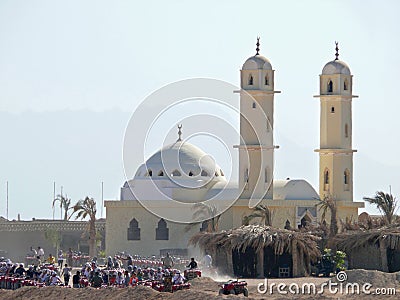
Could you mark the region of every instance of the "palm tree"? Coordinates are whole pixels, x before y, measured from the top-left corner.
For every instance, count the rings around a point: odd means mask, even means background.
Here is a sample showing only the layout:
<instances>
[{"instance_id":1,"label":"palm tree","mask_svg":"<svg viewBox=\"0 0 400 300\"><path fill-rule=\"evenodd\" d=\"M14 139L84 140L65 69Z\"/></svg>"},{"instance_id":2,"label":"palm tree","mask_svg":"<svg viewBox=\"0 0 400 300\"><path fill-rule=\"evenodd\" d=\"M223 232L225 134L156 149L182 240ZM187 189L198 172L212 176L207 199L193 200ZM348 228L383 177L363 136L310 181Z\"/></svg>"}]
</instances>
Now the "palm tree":
<instances>
[{"instance_id":1,"label":"palm tree","mask_svg":"<svg viewBox=\"0 0 400 300\"><path fill-rule=\"evenodd\" d=\"M70 215L77 213L75 219L81 218L81 220L86 219L84 218L89 217L88 223L89 241L89 255L92 257L96 256L96 230L95 225L97 208L96 210L96 201L92 198L87 197L83 200L79 200L72 208L74 212Z\"/></svg>"},{"instance_id":2,"label":"palm tree","mask_svg":"<svg viewBox=\"0 0 400 300\"><path fill-rule=\"evenodd\" d=\"M320 212L322 210L321 220L325 220L326 214L329 210L331 218L330 223L329 237L334 237L338 232L337 211L337 207L336 202L331 195L327 195L322 199L321 199L319 203L315 205L320 207L319 208Z\"/></svg>"},{"instance_id":3,"label":"palm tree","mask_svg":"<svg viewBox=\"0 0 400 300\"><path fill-rule=\"evenodd\" d=\"M53 200L52 207L54 209L55 204L57 201L61 203L60 204L61 213L63 209L64 211L64 219L62 220L68 220L68 210L70 210L71 201L72 200L68 198L66 194L65 198L64 196L60 194Z\"/></svg>"},{"instance_id":4,"label":"palm tree","mask_svg":"<svg viewBox=\"0 0 400 300\"><path fill-rule=\"evenodd\" d=\"M58 254L62 240L62 236L59 230L51 229L52 228L47 228L44 233L45 235L45 239L51 242L52 246L56 249L56 253Z\"/></svg>"},{"instance_id":5,"label":"palm tree","mask_svg":"<svg viewBox=\"0 0 400 300\"><path fill-rule=\"evenodd\" d=\"M253 210L254 212L248 216L247 217L248 221L250 221L255 218L260 218L261 220L261 222L263 222L265 226L272 226L272 210L266 205L260 204L253 208Z\"/></svg>"},{"instance_id":6,"label":"palm tree","mask_svg":"<svg viewBox=\"0 0 400 300\"><path fill-rule=\"evenodd\" d=\"M216 206L214 205L210 205L203 202L200 202L193 205L193 209L195 209L195 211L193 214L193 219L198 221L206 219L205 220L204 222L207 222L207 232L217 232L218 230L218 223L220 218L220 214L218 214L218 211Z\"/></svg>"},{"instance_id":7,"label":"palm tree","mask_svg":"<svg viewBox=\"0 0 400 300\"><path fill-rule=\"evenodd\" d=\"M386 225L389 225L396 221L396 217L395 215L397 208L397 201L395 197L390 193L386 193L381 191L377 191L375 197L371 198L367 197L363 197L363 200L367 201L367 202L376 206L379 210L383 216Z\"/></svg>"},{"instance_id":8,"label":"palm tree","mask_svg":"<svg viewBox=\"0 0 400 300\"><path fill-rule=\"evenodd\" d=\"M242 225L244 226L248 226L251 220L251 218L247 215L246 215L242 217Z\"/></svg>"}]
</instances>

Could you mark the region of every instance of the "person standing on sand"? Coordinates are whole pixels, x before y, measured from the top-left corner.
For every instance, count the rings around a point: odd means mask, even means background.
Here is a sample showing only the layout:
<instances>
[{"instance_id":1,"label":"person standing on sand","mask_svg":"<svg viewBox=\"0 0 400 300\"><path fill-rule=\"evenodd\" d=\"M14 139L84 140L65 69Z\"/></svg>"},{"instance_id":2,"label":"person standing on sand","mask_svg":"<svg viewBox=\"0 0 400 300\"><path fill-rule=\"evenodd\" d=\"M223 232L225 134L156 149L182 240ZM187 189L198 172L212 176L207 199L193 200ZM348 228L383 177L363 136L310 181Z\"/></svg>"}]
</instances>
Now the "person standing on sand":
<instances>
[{"instance_id":1,"label":"person standing on sand","mask_svg":"<svg viewBox=\"0 0 400 300\"><path fill-rule=\"evenodd\" d=\"M125 270L124 275L124 286L127 287L129 286L130 279L130 275L128 270Z\"/></svg>"},{"instance_id":2,"label":"person standing on sand","mask_svg":"<svg viewBox=\"0 0 400 300\"><path fill-rule=\"evenodd\" d=\"M69 285L70 275L71 277L71 271L72 269L68 267L68 264L65 264L61 274L62 275L64 276L64 285L67 286Z\"/></svg>"},{"instance_id":3,"label":"person standing on sand","mask_svg":"<svg viewBox=\"0 0 400 300\"><path fill-rule=\"evenodd\" d=\"M38 257L39 265L43 260L44 262L44 256L45 254L43 248L42 249L39 245L38 247L37 254L37 259Z\"/></svg>"},{"instance_id":4,"label":"person standing on sand","mask_svg":"<svg viewBox=\"0 0 400 300\"><path fill-rule=\"evenodd\" d=\"M76 273L73 277L72 279L73 283L73 288L80 288L80 271L76 271Z\"/></svg>"},{"instance_id":5,"label":"person standing on sand","mask_svg":"<svg viewBox=\"0 0 400 300\"><path fill-rule=\"evenodd\" d=\"M64 259L63 255L63 251L60 249L58 253L58 262L57 260L58 264L58 267L61 268L63 264Z\"/></svg>"},{"instance_id":6,"label":"person standing on sand","mask_svg":"<svg viewBox=\"0 0 400 300\"><path fill-rule=\"evenodd\" d=\"M212 266L212 259L211 254L210 256L207 252L203 259L204 264L206 268L211 268Z\"/></svg>"},{"instance_id":7,"label":"person standing on sand","mask_svg":"<svg viewBox=\"0 0 400 300\"><path fill-rule=\"evenodd\" d=\"M37 257L37 253L36 249L34 249L31 245L30 250L32 254L33 255L31 256L36 258Z\"/></svg>"},{"instance_id":8,"label":"person standing on sand","mask_svg":"<svg viewBox=\"0 0 400 300\"><path fill-rule=\"evenodd\" d=\"M168 252L166 255L167 256L162 259L163 263L164 269L169 269L173 267L174 263L172 257L171 258Z\"/></svg>"},{"instance_id":9,"label":"person standing on sand","mask_svg":"<svg viewBox=\"0 0 400 300\"><path fill-rule=\"evenodd\" d=\"M67 253L67 264L72 267L73 265L73 253L72 248L69 248L68 252Z\"/></svg>"}]
</instances>

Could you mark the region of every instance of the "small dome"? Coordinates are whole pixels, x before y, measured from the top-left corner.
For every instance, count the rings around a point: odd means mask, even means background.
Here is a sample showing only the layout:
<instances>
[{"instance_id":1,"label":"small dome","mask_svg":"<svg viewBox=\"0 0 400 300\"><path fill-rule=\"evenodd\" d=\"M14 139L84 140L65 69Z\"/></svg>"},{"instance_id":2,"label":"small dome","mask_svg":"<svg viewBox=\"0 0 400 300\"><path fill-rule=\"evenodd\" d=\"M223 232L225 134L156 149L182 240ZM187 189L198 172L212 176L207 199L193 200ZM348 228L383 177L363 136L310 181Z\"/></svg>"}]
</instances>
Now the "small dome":
<instances>
[{"instance_id":1,"label":"small dome","mask_svg":"<svg viewBox=\"0 0 400 300\"><path fill-rule=\"evenodd\" d=\"M273 198L277 200L315 200L319 199L319 196L312 186L306 181L302 179L296 179L294 180L288 179L286 180L274 180L273 185L273 194L274 192Z\"/></svg>"},{"instance_id":2,"label":"small dome","mask_svg":"<svg viewBox=\"0 0 400 300\"><path fill-rule=\"evenodd\" d=\"M349 68L347 64L342 61L338 60L334 60L332 61L327 63L324 67L322 71L322 75L327 75L340 74L351 75L350 69Z\"/></svg>"},{"instance_id":3,"label":"small dome","mask_svg":"<svg viewBox=\"0 0 400 300\"><path fill-rule=\"evenodd\" d=\"M245 63L243 65L242 70L256 70L261 69L268 70L272 70L272 66L269 60L263 56L259 55L255 55L247 59Z\"/></svg>"}]
</instances>

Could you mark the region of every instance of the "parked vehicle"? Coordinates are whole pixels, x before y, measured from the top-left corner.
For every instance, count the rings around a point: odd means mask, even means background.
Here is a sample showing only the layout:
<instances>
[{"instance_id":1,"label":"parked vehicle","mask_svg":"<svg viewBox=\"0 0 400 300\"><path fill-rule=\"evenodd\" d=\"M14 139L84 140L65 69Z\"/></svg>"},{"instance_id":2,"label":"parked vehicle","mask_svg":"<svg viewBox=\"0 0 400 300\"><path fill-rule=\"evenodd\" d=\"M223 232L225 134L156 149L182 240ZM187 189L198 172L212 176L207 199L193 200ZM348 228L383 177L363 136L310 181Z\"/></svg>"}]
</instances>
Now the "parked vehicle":
<instances>
[{"instance_id":1,"label":"parked vehicle","mask_svg":"<svg viewBox=\"0 0 400 300\"><path fill-rule=\"evenodd\" d=\"M230 280L227 282L223 283L220 287L219 294L222 295L229 295L229 294L233 295L237 295L242 294L242 292L245 297L249 297L248 296L247 282L246 281Z\"/></svg>"},{"instance_id":2,"label":"parked vehicle","mask_svg":"<svg viewBox=\"0 0 400 300\"><path fill-rule=\"evenodd\" d=\"M316 275L315 276L319 277L321 273L324 277L329 277L331 273L335 273L336 271L336 263L332 256L330 255L324 254L317 262L313 267L312 265L312 273Z\"/></svg>"}]
</instances>

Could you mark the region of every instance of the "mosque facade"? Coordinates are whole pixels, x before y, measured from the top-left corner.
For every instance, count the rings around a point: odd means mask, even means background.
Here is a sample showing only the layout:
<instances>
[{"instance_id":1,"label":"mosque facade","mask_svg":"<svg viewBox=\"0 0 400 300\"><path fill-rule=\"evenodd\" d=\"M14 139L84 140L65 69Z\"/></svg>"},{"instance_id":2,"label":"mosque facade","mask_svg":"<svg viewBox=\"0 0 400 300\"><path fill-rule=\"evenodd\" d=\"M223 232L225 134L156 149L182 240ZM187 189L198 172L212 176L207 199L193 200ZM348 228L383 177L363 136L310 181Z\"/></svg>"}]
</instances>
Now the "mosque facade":
<instances>
[{"instance_id":1,"label":"mosque facade","mask_svg":"<svg viewBox=\"0 0 400 300\"><path fill-rule=\"evenodd\" d=\"M108 256L123 251L144 256L160 255L166 252L184 255L190 254L193 249L187 244L190 237L202 230L223 230L241 226L245 223L246 217L254 212L251 206L262 204L270 208L272 219L272 226L280 228L288 227L297 228L309 223L316 224L323 221L316 205L322 198L331 197L336 201L338 219L350 218L357 220L359 208L363 207L363 202L353 202L353 153L357 151L352 148L352 99L356 97L353 93L353 77L347 64L338 59L338 48L336 58L325 65L320 76L320 94L313 97L320 98L320 148L315 150L319 155L319 188L318 193L305 179L291 179L281 180L273 177L274 150L280 146L274 145L274 97L279 91L274 90L274 71L269 60L259 53L259 43L257 42L256 54L245 61L240 72L240 143L234 146L239 152L239 181L236 185L228 184L223 170L215 163L207 158L206 152L196 146L181 140L181 134L175 143L165 146L150 157L138 168L134 177L122 185L120 200L105 201L106 213L106 251ZM203 208L203 216L208 211L210 215L203 218L213 217L213 228L210 228L211 221L195 219L196 203L207 201L213 199L212 203L199 208ZM212 213L212 209L219 205L228 207L220 214ZM174 219L174 215L186 216L185 222L181 223ZM254 219L250 222L260 223L261 219ZM188 216L188 207L194 208Z\"/></svg>"}]
</instances>

